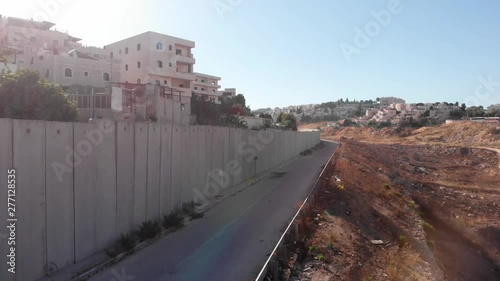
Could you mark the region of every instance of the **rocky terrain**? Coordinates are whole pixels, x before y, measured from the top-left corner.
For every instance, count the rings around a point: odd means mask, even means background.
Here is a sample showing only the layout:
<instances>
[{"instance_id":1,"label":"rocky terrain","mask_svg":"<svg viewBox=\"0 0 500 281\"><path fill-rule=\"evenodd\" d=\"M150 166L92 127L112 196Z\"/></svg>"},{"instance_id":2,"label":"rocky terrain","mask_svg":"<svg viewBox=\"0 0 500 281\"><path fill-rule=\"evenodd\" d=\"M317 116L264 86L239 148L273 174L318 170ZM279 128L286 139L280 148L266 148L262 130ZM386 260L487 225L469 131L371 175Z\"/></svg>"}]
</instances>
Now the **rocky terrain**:
<instances>
[{"instance_id":1,"label":"rocky terrain","mask_svg":"<svg viewBox=\"0 0 500 281\"><path fill-rule=\"evenodd\" d=\"M282 261L282 280L483 280L500 280L500 161L497 152L483 149L448 145L380 144L356 141L349 138L339 138L341 143L324 176L321 188L317 192L311 216L304 222L310 230L309 234L289 245L289 256ZM442 134L436 137L453 138L453 134ZM411 134L424 138L422 130ZM480 142L476 137L471 143L479 146ZM424 136L430 138L431 133Z\"/></svg>"}]
</instances>

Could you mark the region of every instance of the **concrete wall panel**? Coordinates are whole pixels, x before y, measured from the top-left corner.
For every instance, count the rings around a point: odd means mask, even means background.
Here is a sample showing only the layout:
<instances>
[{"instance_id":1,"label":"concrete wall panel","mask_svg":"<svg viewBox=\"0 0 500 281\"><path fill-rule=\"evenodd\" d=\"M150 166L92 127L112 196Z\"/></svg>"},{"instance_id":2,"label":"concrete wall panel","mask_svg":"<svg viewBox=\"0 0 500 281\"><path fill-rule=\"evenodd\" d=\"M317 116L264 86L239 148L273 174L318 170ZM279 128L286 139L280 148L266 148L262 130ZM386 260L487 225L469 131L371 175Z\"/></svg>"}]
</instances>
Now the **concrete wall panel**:
<instances>
[{"instance_id":1,"label":"concrete wall panel","mask_svg":"<svg viewBox=\"0 0 500 281\"><path fill-rule=\"evenodd\" d=\"M172 139L173 138L172 131L172 125L167 124L161 126L161 162L160 185L160 209L162 217L170 213L173 209L171 202L172 190Z\"/></svg>"},{"instance_id":2,"label":"concrete wall panel","mask_svg":"<svg viewBox=\"0 0 500 281\"><path fill-rule=\"evenodd\" d=\"M243 180L244 166L243 159L244 161L244 153L245 147L243 146L240 147L239 145L241 142L241 130L233 128L231 128L231 142L233 154L233 159L241 168L241 172L236 174L235 174L233 183L236 185L240 184Z\"/></svg>"},{"instance_id":3,"label":"concrete wall panel","mask_svg":"<svg viewBox=\"0 0 500 281\"><path fill-rule=\"evenodd\" d=\"M158 220L160 217L160 191L159 184L160 186L161 144L161 126L157 123L150 123L148 127L148 135L149 133L148 141L148 168L147 172L148 176L147 183L147 220Z\"/></svg>"},{"instance_id":4,"label":"concrete wall panel","mask_svg":"<svg viewBox=\"0 0 500 281\"><path fill-rule=\"evenodd\" d=\"M70 157L74 159L74 181L75 203L75 253L76 261L80 261L98 251L97 232L97 192L96 188L97 184L97 163L96 158L88 154L89 150L89 142L86 136L86 132L90 131L96 127L91 124L78 123L74 125L74 141L71 150L74 155ZM77 151L83 152L83 155Z\"/></svg>"},{"instance_id":5,"label":"concrete wall panel","mask_svg":"<svg viewBox=\"0 0 500 281\"><path fill-rule=\"evenodd\" d=\"M7 197L8 199L7 183L8 175L7 171L13 167L12 159L13 155L12 132L12 121L9 119L0 119L0 192L0 222L6 222L8 217L7 210L8 204ZM8 267L7 262L7 251L8 247L7 240L8 230L5 228L0 228L0 280L13 281L15 280L15 275L7 271Z\"/></svg>"},{"instance_id":6,"label":"concrete wall panel","mask_svg":"<svg viewBox=\"0 0 500 281\"><path fill-rule=\"evenodd\" d=\"M172 175L171 184L171 191L170 204L174 210L176 208L181 204L182 184L182 167L183 163L182 158L183 153L182 146L182 133L183 129L182 126L177 125L173 125L172 132L172 152L171 177Z\"/></svg>"},{"instance_id":7,"label":"concrete wall panel","mask_svg":"<svg viewBox=\"0 0 500 281\"><path fill-rule=\"evenodd\" d=\"M16 170L16 200L15 204L16 218L20 219L16 223L16 262L16 280L33 280L44 274L44 266L46 262L46 211L45 198L46 194L45 177L45 122L40 121L14 120L13 123L14 130L13 143L14 151L13 163Z\"/></svg>"},{"instance_id":8,"label":"concrete wall panel","mask_svg":"<svg viewBox=\"0 0 500 281\"><path fill-rule=\"evenodd\" d=\"M116 171L116 126L115 122L109 121L101 121L98 125L98 130L103 131L103 138L102 142L95 146L91 157L96 158L97 168L96 194L97 208L97 235L98 249L102 250L112 245L116 242L117 234L117 200Z\"/></svg>"},{"instance_id":9,"label":"concrete wall panel","mask_svg":"<svg viewBox=\"0 0 500 281\"><path fill-rule=\"evenodd\" d=\"M116 127L117 175L117 229L118 235L126 234L134 229L134 187L135 175L134 168L135 164L134 155L135 139L134 124L129 122L121 121L116 123Z\"/></svg>"},{"instance_id":10,"label":"concrete wall panel","mask_svg":"<svg viewBox=\"0 0 500 281\"><path fill-rule=\"evenodd\" d=\"M212 140L212 130L210 126L198 126L197 148L198 152L197 155L198 159L197 161L195 175L196 173L196 183L193 187L199 190L203 190L207 183L207 173L211 170Z\"/></svg>"},{"instance_id":11,"label":"concrete wall panel","mask_svg":"<svg viewBox=\"0 0 500 281\"><path fill-rule=\"evenodd\" d=\"M148 127L147 123L135 123L135 149L134 153L135 163L134 198L134 203L133 207L134 211L134 228L138 228L146 219L147 206L146 202L148 170Z\"/></svg>"},{"instance_id":12,"label":"concrete wall panel","mask_svg":"<svg viewBox=\"0 0 500 281\"><path fill-rule=\"evenodd\" d=\"M179 165L181 165L181 186L180 203L188 201L192 198L192 191L190 183L191 173L190 159L192 152L190 151L191 147L190 140L190 127L181 127L181 156L179 160Z\"/></svg>"},{"instance_id":13,"label":"concrete wall panel","mask_svg":"<svg viewBox=\"0 0 500 281\"><path fill-rule=\"evenodd\" d=\"M73 163L67 160L68 152L61 154L61 149L69 148L73 146L73 124L60 122L46 122L46 184L47 188L46 192L47 220L47 262L53 262L60 268L71 265L74 261L74 234L74 214Z\"/></svg>"}]
</instances>

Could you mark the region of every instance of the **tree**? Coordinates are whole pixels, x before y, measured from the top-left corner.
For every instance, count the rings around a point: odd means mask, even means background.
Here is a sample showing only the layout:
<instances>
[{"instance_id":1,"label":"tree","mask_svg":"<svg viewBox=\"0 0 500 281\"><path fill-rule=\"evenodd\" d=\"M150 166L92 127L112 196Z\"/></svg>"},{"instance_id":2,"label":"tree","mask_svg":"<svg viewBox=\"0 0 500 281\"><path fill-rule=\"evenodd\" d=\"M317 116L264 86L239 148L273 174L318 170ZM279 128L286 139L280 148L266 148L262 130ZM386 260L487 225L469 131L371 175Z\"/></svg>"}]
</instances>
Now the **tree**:
<instances>
[{"instance_id":1,"label":"tree","mask_svg":"<svg viewBox=\"0 0 500 281\"><path fill-rule=\"evenodd\" d=\"M27 119L53 121L76 121L78 113L75 104L64 95L61 87L47 82L40 77L38 72L23 69L13 73L3 73L0 77L0 118Z\"/></svg>"},{"instance_id":2,"label":"tree","mask_svg":"<svg viewBox=\"0 0 500 281\"><path fill-rule=\"evenodd\" d=\"M262 113L258 116L261 118L265 118L273 120L271 119L273 119L271 115L266 113Z\"/></svg>"},{"instance_id":3,"label":"tree","mask_svg":"<svg viewBox=\"0 0 500 281\"><path fill-rule=\"evenodd\" d=\"M234 103L237 104L241 105L242 107L246 107L246 100L244 96L245 95L239 94L234 97Z\"/></svg>"},{"instance_id":4,"label":"tree","mask_svg":"<svg viewBox=\"0 0 500 281\"><path fill-rule=\"evenodd\" d=\"M281 113L280 114L278 117L278 122L285 126L286 129L288 129L296 131L297 129L297 122L295 117L293 114L289 114Z\"/></svg>"},{"instance_id":5,"label":"tree","mask_svg":"<svg viewBox=\"0 0 500 281\"><path fill-rule=\"evenodd\" d=\"M303 113L301 117L300 121L304 123L309 123L313 121L313 119L310 115L306 115Z\"/></svg>"}]
</instances>

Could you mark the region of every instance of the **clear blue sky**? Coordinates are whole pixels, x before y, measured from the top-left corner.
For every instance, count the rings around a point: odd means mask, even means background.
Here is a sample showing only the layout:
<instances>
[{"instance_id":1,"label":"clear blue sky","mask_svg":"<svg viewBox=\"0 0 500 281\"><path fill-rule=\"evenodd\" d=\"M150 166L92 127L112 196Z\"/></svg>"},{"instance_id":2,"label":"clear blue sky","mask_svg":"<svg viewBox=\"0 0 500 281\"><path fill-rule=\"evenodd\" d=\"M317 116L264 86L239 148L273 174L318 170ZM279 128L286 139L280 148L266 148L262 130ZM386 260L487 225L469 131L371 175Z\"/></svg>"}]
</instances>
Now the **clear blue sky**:
<instances>
[{"instance_id":1,"label":"clear blue sky","mask_svg":"<svg viewBox=\"0 0 500 281\"><path fill-rule=\"evenodd\" d=\"M370 44L362 48L347 61L340 46L343 42L354 46L355 27L362 29L374 19L371 13L389 9L390 0L357 1L353 0L276 1L262 0L197 0L111 1L41 0L40 2L64 2L48 18L60 28L67 30L73 35L84 39L83 44L102 46L117 40L151 30L195 41L197 45L193 52L197 60L195 71L222 77L222 87L234 87L247 98L247 103L254 109L260 108L325 102L345 98L363 100L384 96L397 96L412 102L456 101L486 105L500 102L500 2L496 0L470 1L400 0L400 12L391 16L391 21L372 38ZM30 18L43 9L38 0L18 0L2 4L2 15ZM478 78L488 79L489 75L494 82L489 91L483 86L476 96L476 88L482 84Z\"/></svg>"}]
</instances>

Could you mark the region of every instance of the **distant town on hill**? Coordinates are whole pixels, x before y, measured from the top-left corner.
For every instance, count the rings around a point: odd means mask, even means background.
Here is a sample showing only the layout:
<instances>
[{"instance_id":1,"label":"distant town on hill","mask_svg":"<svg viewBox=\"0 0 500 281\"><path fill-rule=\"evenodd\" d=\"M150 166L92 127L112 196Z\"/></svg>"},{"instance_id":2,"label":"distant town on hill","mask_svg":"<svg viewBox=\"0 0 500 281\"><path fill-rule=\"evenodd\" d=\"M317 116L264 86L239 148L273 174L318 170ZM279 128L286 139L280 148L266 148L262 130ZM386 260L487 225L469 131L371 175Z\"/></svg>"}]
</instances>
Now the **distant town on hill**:
<instances>
[{"instance_id":1,"label":"distant town on hill","mask_svg":"<svg viewBox=\"0 0 500 281\"><path fill-rule=\"evenodd\" d=\"M270 117L276 122L280 114L293 114L301 123L308 123L328 121L338 121L344 119L348 119L359 124L365 124L384 123L388 125L393 124L398 124L403 121L418 122L424 124L438 124L443 123L447 120L473 119L479 121L488 120L487 117L500 117L500 104L491 105L486 108L482 106L473 106L467 107L465 103L453 102L415 103L407 103L403 99L395 97L381 97L374 100L349 100L349 98L318 104L310 104L306 105L290 106L282 108L268 108L253 110L253 114L264 117ZM496 122L498 118L492 118Z\"/></svg>"}]
</instances>

